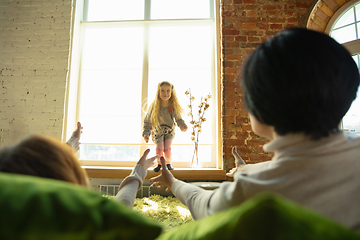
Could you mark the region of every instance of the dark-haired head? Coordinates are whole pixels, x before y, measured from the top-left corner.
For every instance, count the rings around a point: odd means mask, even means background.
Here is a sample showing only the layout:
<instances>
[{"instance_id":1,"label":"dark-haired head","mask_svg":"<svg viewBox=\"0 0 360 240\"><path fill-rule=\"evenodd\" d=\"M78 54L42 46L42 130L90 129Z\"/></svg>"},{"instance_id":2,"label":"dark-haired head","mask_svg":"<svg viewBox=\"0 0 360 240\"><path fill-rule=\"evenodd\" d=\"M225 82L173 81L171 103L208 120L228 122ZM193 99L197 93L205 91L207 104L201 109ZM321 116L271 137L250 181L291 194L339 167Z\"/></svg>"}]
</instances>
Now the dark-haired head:
<instances>
[{"instance_id":1,"label":"dark-haired head","mask_svg":"<svg viewBox=\"0 0 360 240\"><path fill-rule=\"evenodd\" d=\"M285 135L291 133L303 133L314 139L319 139L337 131L339 124L355 98L360 81L359 72L356 64L346 49L329 36L318 32L300 28L286 29L262 44L248 57L242 68L242 85L244 93L244 99L247 110L252 115L261 123L274 127L275 132L279 135Z\"/></svg>"}]
</instances>

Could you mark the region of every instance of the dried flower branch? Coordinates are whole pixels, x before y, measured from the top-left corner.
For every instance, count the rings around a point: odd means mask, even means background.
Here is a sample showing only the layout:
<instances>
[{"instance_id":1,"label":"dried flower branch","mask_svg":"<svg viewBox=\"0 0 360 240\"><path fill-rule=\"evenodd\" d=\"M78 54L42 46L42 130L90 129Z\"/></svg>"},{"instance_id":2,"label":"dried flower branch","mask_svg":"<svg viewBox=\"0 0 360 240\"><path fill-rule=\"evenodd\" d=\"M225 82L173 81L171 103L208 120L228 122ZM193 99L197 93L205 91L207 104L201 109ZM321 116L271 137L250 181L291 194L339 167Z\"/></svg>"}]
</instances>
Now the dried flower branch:
<instances>
[{"instance_id":1,"label":"dried flower branch","mask_svg":"<svg viewBox=\"0 0 360 240\"><path fill-rule=\"evenodd\" d=\"M190 101L190 103L188 106L190 110L188 114L191 118L190 124L192 125L191 138L192 141L194 141L195 147L193 157L191 163L192 166L198 166L198 149L199 135L201 132L201 127L202 123L206 121L206 118L204 118L204 114L208 109L210 105L208 102L211 97L211 95L210 94L205 97L206 98L201 97L200 103L198 106L197 116L197 120L196 121L193 112L193 103L195 99L195 97L191 95L191 89L190 89L185 92ZM196 155L196 164L194 161Z\"/></svg>"}]
</instances>

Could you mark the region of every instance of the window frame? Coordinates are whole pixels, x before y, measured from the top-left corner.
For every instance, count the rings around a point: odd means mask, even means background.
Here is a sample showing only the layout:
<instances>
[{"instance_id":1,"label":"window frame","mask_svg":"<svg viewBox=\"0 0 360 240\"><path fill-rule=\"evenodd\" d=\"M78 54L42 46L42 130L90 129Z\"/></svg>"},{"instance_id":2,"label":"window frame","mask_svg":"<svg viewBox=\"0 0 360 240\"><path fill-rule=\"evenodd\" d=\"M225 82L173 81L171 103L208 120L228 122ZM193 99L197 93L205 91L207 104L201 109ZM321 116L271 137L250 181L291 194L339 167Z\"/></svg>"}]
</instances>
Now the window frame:
<instances>
[{"instance_id":1,"label":"window frame","mask_svg":"<svg viewBox=\"0 0 360 240\"><path fill-rule=\"evenodd\" d=\"M351 7L357 3L359 3L360 1L358 0L351 0L339 8L334 14L329 21L325 29L325 33L329 35L332 28L338 18ZM342 44L350 53L351 55L358 54L360 53L360 38L355 40L347 42Z\"/></svg>"},{"instance_id":2,"label":"window frame","mask_svg":"<svg viewBox=\"0 0 360 240\"><path fill-rule=\"evenodd\" d=\"M71 36L71 46L70 53L69 70L67 78L67 88L65 106L65 118L62 138L64 141L70 137L74 129L79 118L79 114L77 111L79 104L78 98L80 94L81 83L79 80L81 56L81 24L87 17L84 9L87 5L88 0L82 0L80 1L75 1L75 6L73 9L73 16ZM220 138L221 130L221 121L219 112L221 108L220 97L220 45L220 0L208 0L213 2L214 10L213 8L215 25L215 37L214 42L215 46L214 59L214 88L213 92L216 96L214 101L215 103L213 112L215 116L214 117L215 127L213 136L214 136L215 167L211 168L219 169L223 169L222 158L222 142ZM80 160L81 166L116 167L123 167L125 168L134 166L134 161L96 161ZM147 84L142 84L143 90L142 88L143 99L147 92ZM182 168L187 168L189 164L183 164L178 162L176 165ZM143 152L146 148L146 144L141 144L140 152ZM145 70L143 74L148 74ZM86 131L86 126L84 126L84 131ZM145 0L147 3L149 0Z\"/></svg>"},{"instance_id":3,"label":"window frame","mask_svg":"<svg viewBox=\"0 0 360 240\"><path fill-rule=\"evenodd\" d=\"M330 33L333 27L340 16L341 16L356 4L360 4L360 0L351 0L340 7L334 14L329 21L326 27L324 32L328 35L330 35ZM343 43L342 46L343 46L348 50L351 55L351 56L356 55L357 55L358 61L360 65L360 55L359 57L360 51L360 36L356 36L358 37L358 39ZM356 35L360 32L357 28L357 23L360 23L360 19L355 19ZM343 129L343 121L341 121L339 128ZM360 95L358 95L357 98L360 98ZM359 65L359 69L360 71L360 67Z\"/></svg>"}]
</instances>

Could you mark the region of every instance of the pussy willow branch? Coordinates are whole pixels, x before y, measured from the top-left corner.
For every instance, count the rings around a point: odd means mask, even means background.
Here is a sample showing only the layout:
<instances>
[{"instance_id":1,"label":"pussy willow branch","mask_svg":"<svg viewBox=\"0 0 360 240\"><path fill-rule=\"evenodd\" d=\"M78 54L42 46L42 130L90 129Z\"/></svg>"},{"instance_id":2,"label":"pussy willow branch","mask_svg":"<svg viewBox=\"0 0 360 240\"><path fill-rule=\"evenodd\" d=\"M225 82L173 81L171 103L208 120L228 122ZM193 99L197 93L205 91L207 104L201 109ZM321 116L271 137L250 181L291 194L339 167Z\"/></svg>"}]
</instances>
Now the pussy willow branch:
<instances>
[{"instance_id":1,"label":"pussy willow branch","mask_svg":"<svg viewBox=\"0 0 360 240\"><path fill-rule=\"evenodd\" d=\"M205 112L205 109L204 111L207 101L205 101L201 108L198 109L201 110L201 113L198 113L199 119L199 124L197 133L196 140L198 143L199 135L201 131L199 131L199 126L201 130L201 126L203 122L202 120L204 116ZM202 102L203 96L202 98L201 96L200 105Z\"/></svg>"},{"instance_id":2,"label":"pussy willow branch","mask_svg":"<svg viewBox=\"0 0 360 240\"><path fill-rule=\"evenodd\" d=\"M189 89L189 97L188 95L190 102L190 107L191 119L193 123L194 121L193 115L192 102L191 97L192 97L191 93L191 89Z\"/></svg>"},{"instance_id":3,"label":"pussy willow branch","mask_svg":"<svg viewBox=\"0 0 360 240\"><path fill-rule=\"evenodd\" d=\"M192 135L191 139L193 140L195 145L193 157L191 163L193 164L195 156L196 156L196 162L198 165L198 148L199 136L202 130L201 128L202 124L203 123L205 118L204 119L205 112L208 108L209 107L208 100L211 96L210 93L206 98L205 96L205 100L203 103L203 97L201 97L199 108L197 115L198 117L198 122L194 121L193 106L193 102L195 99L191 94L191 89L189 89L189 90L185 92L190 101L189 109L190 108L189 116L191 116L192 131Z\"/></svg>"}]
</instances>

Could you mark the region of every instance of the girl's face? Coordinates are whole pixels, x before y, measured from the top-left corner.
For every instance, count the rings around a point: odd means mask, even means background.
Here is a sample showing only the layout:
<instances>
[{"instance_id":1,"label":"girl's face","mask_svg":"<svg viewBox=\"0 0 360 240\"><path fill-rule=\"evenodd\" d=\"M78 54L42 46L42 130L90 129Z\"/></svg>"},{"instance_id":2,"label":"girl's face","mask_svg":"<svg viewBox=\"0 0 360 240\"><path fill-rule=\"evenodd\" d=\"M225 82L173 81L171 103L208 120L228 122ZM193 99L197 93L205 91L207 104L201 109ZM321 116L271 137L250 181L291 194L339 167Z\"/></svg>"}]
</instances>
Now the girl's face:
<instances>
[{"instance_id":1,"label":"girl's face","mask_svg":"<svg viewBox=\"0 0 360 240\"><path fill-rule=\"evenodd\" d=\"M165 84L164 85L160 87L160 91L159 96L162 101L168 101L171 97L171 95L172 91L170 86Z\"/></svg>"}]
</instances>

